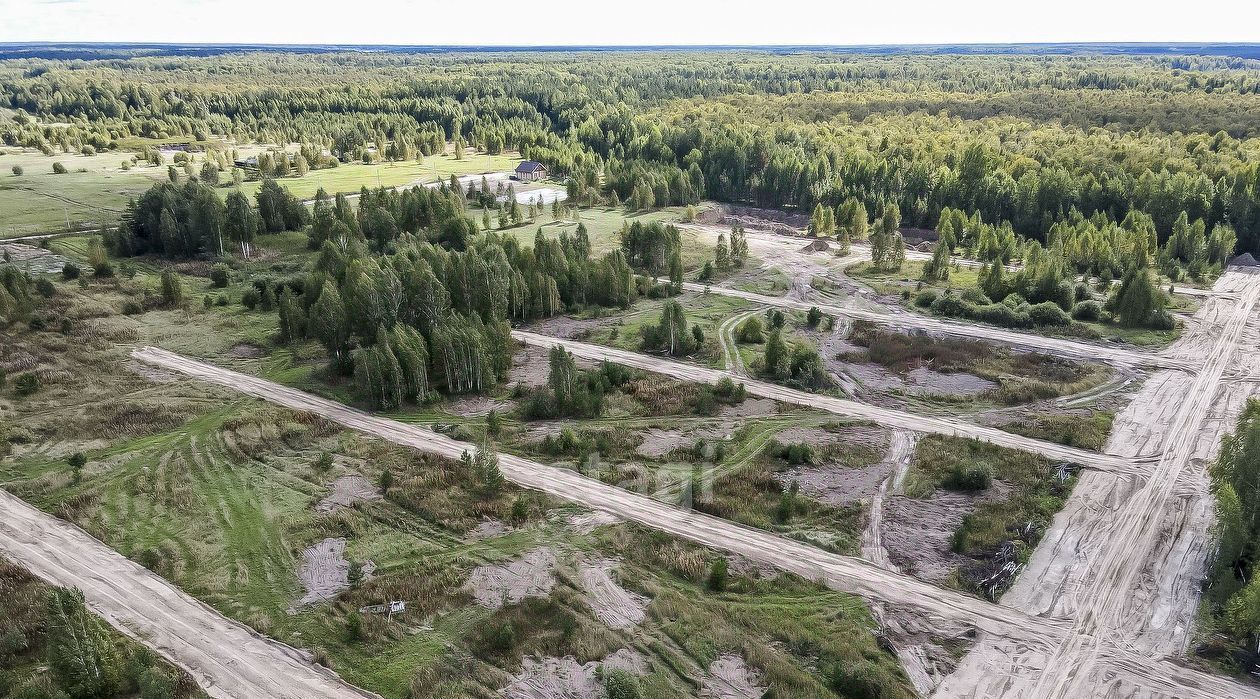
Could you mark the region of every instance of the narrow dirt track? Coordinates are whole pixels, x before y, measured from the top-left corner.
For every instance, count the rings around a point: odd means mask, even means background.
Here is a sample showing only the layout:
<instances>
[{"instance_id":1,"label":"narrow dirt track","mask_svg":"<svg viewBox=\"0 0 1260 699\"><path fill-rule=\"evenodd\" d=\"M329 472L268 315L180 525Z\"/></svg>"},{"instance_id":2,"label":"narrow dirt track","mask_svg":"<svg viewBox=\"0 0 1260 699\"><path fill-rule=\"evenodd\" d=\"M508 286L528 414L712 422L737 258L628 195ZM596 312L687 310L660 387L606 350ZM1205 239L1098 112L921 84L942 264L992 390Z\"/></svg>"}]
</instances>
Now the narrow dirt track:
<instances>
[{"instance_id":1,"label":"narrow dirt track","mask_svg":"<svg viewBox=\"0 0 1260 699\"><path fill-rule=\"evenodd\" d=\"M376 695L347 684L330 671L312 663L298 650L264 637L185 594L159 576L117 553L74 525L40 511L6 491L0 489L0 551L50 584L81 588L91 609L117 628L140 641L190 674L213 699L381 699Z\"/></svg>"},{"instance_id":2,"label":"narrow dirt track","mask_svg":"<svg viewBox=\"0 0 1260 699\"><path fill-rule=\"evenodd\" d=\"M581 504L701 544L740 555L868 599L922 612L930 622L964 624L1038 654L1047 654L1064 641L1069 621L1031 616L957 592L945 590L904 575L893 573L861 559L833 554L814 547L695 512L683 510L572 472L510 455L500 455L500 465L505 477L518 485ZM454 458L475 447L425 429L376 416L265 380L209 365L158 348L142 348L132 352L135 359L249 394L292 409L308 412L379 438L422 451ZM1141 687L1173 688L1186 699L1216 699L1223 696L1260 697L1260 693L1229 680L1169 662L1142 657L1124 648L1104 646L1097 661L1113 673Z\"/></svg>"},{"instance_id":3,"label":"narrow dirt track","mask_svg":"<svg viewBox=\"0 0 1260 699\"><path fill-rule=\"evenodd\" d=\"M1099 343L1090 343L1015 331L989 326L946 320L909 312L898 312L861 309L783 297L768 296L726 287L684 282L683 287L687 291L705 292L745 300L764 305L787 309L806 311L815 306L827 314L866 321L898 330L917 329L939 335L975 340L982 340L1028 350L1089 361L1100 361L1124 367L1147 367L1191 370L1195 368L1193 362L1184 359Z\"/></svg>"},{"instance_id":4,"label":"narrow dirt track","mask_svg":"<svg viewBox=\"0 0 1260 699\"><path fill-rule=\"evenodd\" d=\"M743 377L728 371L706 368L649 355L553 337L525 331L514 330L512 336L522 343L539 347L562 346L577 357L597 361L605 360L687 381L713 384L724 377L743 383L748 393L782 402L814 408L849 418L870 420L885 426L901 428L919 432L972 438L1001 446L1040 454L1049 458L1078 464L1085 468L1115 473L1141 476L1150 471L1141 458L1125 458L1080 449L1022 436L996 429L941 417L919 415L845 399L800 391L769 383Z\"/></svg>"}]
</instances>

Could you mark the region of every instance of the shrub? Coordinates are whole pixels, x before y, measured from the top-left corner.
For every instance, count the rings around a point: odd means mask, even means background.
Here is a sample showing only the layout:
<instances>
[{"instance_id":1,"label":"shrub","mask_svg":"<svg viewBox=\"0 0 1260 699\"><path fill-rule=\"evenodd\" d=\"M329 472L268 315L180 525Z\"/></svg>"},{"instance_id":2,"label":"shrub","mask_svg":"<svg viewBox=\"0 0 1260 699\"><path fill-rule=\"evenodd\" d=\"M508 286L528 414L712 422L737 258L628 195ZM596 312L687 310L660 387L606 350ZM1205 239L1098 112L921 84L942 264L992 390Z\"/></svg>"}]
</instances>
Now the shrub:
<instances>
[{"instance_id":1,"label":"shrub","mask_svg":"<svg viewBox=\"0 0 1260 699\"><path fill-rule=\"evenodd\" d=\"M226 294L220 294L215 301L215 305L220 307L224 307L228 306L230 302Z\"/></svg>"},{"instance_id":2,"label":"shrub","mask_svg":"<svg viewBox=\"0 0 1260 699\"><path fill-rule=\"evenodd\" d=\"M24 169L19 165L13 165L11 169L13 176L22 176L24 173Z\"/></svg>"},{"instance_id":3,"label":"shrub","mask_svg":"<svg viewBox=\"0 0 1260 699\"><path fill-rule=\"evenodd\" d=\"M138 680L141 699L173 699L177 696L175 679L162 669L155 667L151 667L142 672Z\"/></svg>"},{"instance_id":4,"label":"shrub","mask_svg":"<svg viewBox=\"0 0 1260 699\"><path fill-rule=\"evenodd\" d=\"M984 292L977 287L969 287L962 292L961 299L967 302L979 306L989 305L993 302Z\"/></svg>"},{"instance_id":5,"label":"shrub","mask_svg":"<svg viewBox=\"0 0 1260 699\"><path fill-rule=\"evenodd\" d=\"M260 302L260 295L257 289L251 287L243 293L241 303L250 310L254 310Z\"/></svg>"},{"instance_id":6,"label":"shrub","mask_svg":"<svg viewBox=\"0 0 1260 699\"><path fill-rule=\"evenodd\" d=\"M717 592L721 592L726 589L728 574L728 565L725 557L719 557L713 561L707 583L710 590Z\"/></svg>"},{"instance_id":7,"label":"shrub","mask_svg":"<svg viewBox=\"0 0 1260 699\"><path fill-rule=\"evenodd\" d=\"M1056 303L1049 301L1037 304L1029 308L1028 314L1034 324L1041 326L1060 326L1070 324L1070 318Z\"/></svg>"},{"instance_id":8,"label":"shrub","mask_svg":"<svg viewBox=\"0 0 1260 699\"><path fill-rule=\"evenodd\" d=\"M70 281L79 278L81 270L74 262L67 261L62 269L62 273L63 279Z\"/></svg>"},{"instance_id":9,"label":"shrub","mask_svg":"<svg viewBox=\"0 0 1260 699\"><path fill-rule=\"evenodd\" d=\"M934 289L928 288L919 292L914 299L914 304L921 308L930 308L939 296L939 293Z\"/></svg>"},{"instance_id":10,"label":"shrub","mask_svg":"<svg viewBox=\"0 0 1260 699\"><path fill-rule=\"evenodd\" d=\"M14 389L16 394L20 396L28 396L37 392L41 386L41 382L38 376L34 373L27 372L20 375L14 380Z\"/></svg>"},{"instance_id":11,"label":"shrub","mask_svg":"<svg viewBox=\"0 0 1260 699\"><path fill-rule=\"evenodd\" d=\"M972 315L973 307L958 297L947 294L941 296L933 301L930 306L930 310L935 314L953 317L968 317Z\"/></svg>"},{"instance_id":12,"label":"shrub","mask_svg":"<svg viewBox=\"0 0 1260 699\"><path fill-rule=\"evenodd\" d=\"M737 342L751 344L758 344L764 341L763 335L764 331L762 322L759 317L752 316L741 323L736 330L736 338Z\"/></svg>"},{"instance_id":13,"label":"shrub","mask_svg":"<svg viewBox=\"0 0 1260 699\"><path fill-rule=\"evenodd\" d=\"M948 489L965 492L976 492L986 490L991 486L993 477L992 469L988 465L978 464L960 464L954 466L941 484Z\"/></svg>"},{"instance_id":14,"label":"shrub","mask_svg":"<svg viewBox=\"0 0 1260 699\"><path fill-rule=\"evenodd\" d=\"M143 308L140 303L133 301L127 301L123 304L122 311L123 315L139 315L143 313Z\"/></svg>"},{"instance_id":15,"label":"shrub","mask_svg":"<svg viewBox=\"0 0 1260 699\"><path fill-rule=\"evenodd\" d=\"M210 277L213 288L224 288L228 285L230 278L230 273L228 267L222 264L217 264L211 269Z\"/></svg>"},{"instance_id":16,"label":"shrub","mask_svg":"<svg viewBox=\"0 0 1260 699\"><path fill-rule=\"evenodd\" d=\"M1071 311L1071 317L1076 320L1086 322L1099 321L1102 315L1102 310L1101 306L1098 302L1091 300L1087 300L1076 304Z\"/></svg>"},{"instance_id":17,"label":"shrub","mask_svg":"<svg viewBox=\"0 0 1260 699\"><path fill-rule=\"evenodd\" d=\"M1017 311L1002 303L995 303L975 309L975 318L980 321L1008 328L1029 328L1033 326L1033 322L1028 314Z\"/></svg>"},{"instance_id":18,"label":"shrub","mask_svg":"<svg viewBox=\"0 0 1260 699\"><path fill-rule=\"evenodd\" d=\"M40 277L36 283L36 289L38 293L46 298L50 298L56 294L56 288L52 282L46 277Z\"/></svg>"},{"instance_id":19,"label":"shrub","mask_svg":"<svg viewBox=\"0 0 1260 699\"><path fill-rule=\"evenodd\" d=\"M615 669L606 673L604 677L604 691L607 699L639 699L641 695L640 685L637 678L625 670Z\"/></svg>"},{"instance_id":20,"label":"shrub","mask_svg":"<svg viewBox=\"0 0 1260 699\"><path fill-rule=\"evenodd\" d=\"M52 170L54 174L66 174L68 171L65 165L59 161L52 164Z\"/></svg>"}]
</instances>

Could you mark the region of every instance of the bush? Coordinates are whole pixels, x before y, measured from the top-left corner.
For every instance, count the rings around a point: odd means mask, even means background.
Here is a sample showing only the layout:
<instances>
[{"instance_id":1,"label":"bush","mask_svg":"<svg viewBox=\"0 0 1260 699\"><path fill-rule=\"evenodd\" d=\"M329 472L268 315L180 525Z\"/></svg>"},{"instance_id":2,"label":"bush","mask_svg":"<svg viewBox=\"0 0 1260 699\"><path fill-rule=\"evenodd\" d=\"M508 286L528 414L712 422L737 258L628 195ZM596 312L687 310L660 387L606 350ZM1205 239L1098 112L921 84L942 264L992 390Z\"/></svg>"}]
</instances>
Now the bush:
<instances>
[{"instance_id":1,"label":"bush","mask_svg":"<svg viewBox=\"0 0 1260 699\"><path fill-rule=\"evenodd\" d=\"M947 294L941 296L933 301L930 306L931 312L938 315L953 317L960 317L964 318L969 317L973 314L974 307L956 296Z\"/></svg>"},{"instance_id":2,"label":"bush","mask_svg":"<svg viewBox=\"0 0 1260 699\"><path fill-rule=\"evenodd\" d=\"M945 487L952 490L966 492L976 492L986 490L991 486L993 478L993 471L988 465L978 464L960 464L954 466L941 484Z\"/></svg>"},{"instance_id":3,"label":"bush","mask_svg":"<svg viewBox=\"0 0 1260 699\"><path fill-rule=\"evenodd\" d=\"M14 382L14 389L16 394L20 396L28 396L37 392L41 386L41 382L38 376L34 373L29 372L19 375Z\"/></svg>"},{"instance_id":4,"label":"bush","mask_svg":"<svg viewBox=\"0 0 1260 699\"><path fill-rule=\"evenodd\" d=\"M122 311L123 315L141 315L144 311L143 307L137 301L127 301L123 304Z\"/></svg>"},{"instance_id":5,"label":"bush","mask_svg":"<svg viewBox=\"0 0 1260 699\"><path fill-rule=\"evenodd\" d=\"M66 174L68 171L65 165L59 161L52 164L52 170L54 174Z\"/></svg>"},{"instance_id":6,"label":"bush","mask_svg":"<svg viewBox=\"0 0 1260 699\"><path fill-rule=\"evenodd\" d=\"M260 299L260 294L257 289L251 287L243 293L241 302L248 310L253 310L258 306Z\"/></svg>"},{"instance_id":7,"label":"bush","mask_svg":"<svg viewBox=\"0 0 1260 699\"><path fill-rule=\"evenodd\" d=\"M977 287L969 287L964 290L961 295L962 300L977 306L989 305L993 302L984 292Z\"/></svg>"},{"instance_id":8,"label":"bush","mask_svg":"<svg viewBox=\"0 0 1260 699\"><path fill-rule=\"evenodd\" d=\"M758 344L764 341L763 335L764 331L761 319L753 315L747 319L738 326L735 333L737 342L749 344Z\"/></svg>"},{"instance_id":9,"label":"bush","mask_svg":"<svg viewBox=\"0 0 1260 699\"><path fill-rule=\"evenodd\" d=\"M726 589L728 574L728 565L725 557L719 556L712 564L707 583L710 590L717 592L721 592Z\"/></svg>"},{"instance_id":10,"label":"bush","mask_svg":"<svg viewBox=\"0 0 1260 699\"><path fill-rule=\"evenodd\" d=\"M46 298L50 298L56 294L56 288L52 282L46 277L40 277L36 283L36 289L38 293Z\"/></svg>"},{"instance_id":11,"label":"bush","mask_svg":"<svg viewBox=\"0 0 1260 699\"><path fill-rule=\"evenodd\" d=\"M177 696L175 679L162 669L155 667L150 667L141 674L138 681L141 699L173 699Z\"/></svg>"},{"instance_id":12,"label":"bush","mask_svg":"<svg viewBox=\"0 0 1260 699\"><path fill-rule=\"evenodd\" d=\"M213 288L224 288L228 285L230 278L230 272L228 266L221 264L217 264L211 269L210 277Z\"/></svg>"},{"instance_id":13,"label":"bush","mask_svg":"<svg viewBox=\"0 0 1260 699\"><path fill-rule=\"evenodd\" d=\"M1091 300L1087 300L1076 304L1071 311L1071 317L1077 321L1088 322L1094 322L1100 320L1102 315L1102 310L1101 306L1098 302Z\"/></svg>"},{"instance_id":14,"label":"bush","mask_svg":"<svg viewBox=\"0 0 1260 699\"><path fill-rule=\"evenodd\" d=\"M1002 303L996 303L977 308L974 316L977 320L999 326L1011 328L1029 328L1033 326L1033 321L1028 314L1017 311Z\"/></svg>"},{"instance_id":15,"label":"bush","mask_svg":"<svg viewBox=\"0 0 1260 699\"><path fill-rule=\"evenodd\" d=\"M606 673L604 677L604 690L606 699L640 699L641 693L638 678L624 670L615 669Z\"/></svg>"},{"instance_id":16,"label":"bush","mask_svg":"<svg viewBox=\"0 0 1260 699\"><path fill-rule=\"evenodd\" d=\"M939 296L937 290L929 288L919 292L914 299L914 304L921 308L930 308Z\"/></svg>"},{"instance_id":17,"label":"bush","mask_svg":"<svg viewBox=\"0 0 1260 699\"><path fill-rule=\"evenodd\" d=\"M64 280L70 281L78 278L81 274L81 270L74 262L67 261L62 269L62 276Z\"/></svg>"},{"instance_id":18,"label":"bush","mask_svg":"<svg viewBox=\"0 0 1260 699\"><path fill-rule=\"evenodd\" d=\"M1041 326L1060 326L1070 324L1070 318L1056 303L1049 301L1037 304L1029 308L1028 314L1034 324Z\"/></svg>"},{"instance_id":19,"label":"bush","mask_svg":"<svg viewBox=\"0 0 1260 699\"><path fill-rule=\"evenodd\" d=\"M22 176L24 173L24 169L19 165L13 165L11 169L13 176Z\"/></svg>"}]
</instances>

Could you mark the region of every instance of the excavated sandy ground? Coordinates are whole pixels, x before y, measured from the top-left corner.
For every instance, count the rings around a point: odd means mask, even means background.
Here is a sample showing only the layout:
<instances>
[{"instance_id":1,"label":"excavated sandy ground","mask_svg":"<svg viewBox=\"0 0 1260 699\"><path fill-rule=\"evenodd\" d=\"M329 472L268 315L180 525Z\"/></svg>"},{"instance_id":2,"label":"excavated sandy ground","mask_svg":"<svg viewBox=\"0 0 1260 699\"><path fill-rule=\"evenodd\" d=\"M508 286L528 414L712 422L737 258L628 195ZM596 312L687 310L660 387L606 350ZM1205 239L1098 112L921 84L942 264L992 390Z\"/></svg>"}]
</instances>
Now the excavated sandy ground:
<instances>
[{"instance_id":1,"label":"excavated sandy ground","mask_svg":"<svg viewBox=\"0 0 1260 699\"><path fill-rule=\"evenodd\" d=\"M334 511L339 508L351 506L359 502L373 501L382 499L381 492L364 477L357 474L339 476L332 484L330 493L315 506L316 511L323 513Z\"/></svg>"},{"instance_id":2,"label":"excavated sandy ground","mask_svg":"<svg viewBox=\"0 0 1260 699\"><path fill-rule=\"evenodd\" d=\"M497 609L505 604L514 604L530 596L547 597L555 583L554 571L557 564L556 552L546 547L539 547L528 552L518 559L502 564L481 566L473 570L465 587L479 604L490 609Z\"/></svg>"},{"instance_id":3,"label":"excavated sandy ground","mask_svg":"<svg viewBox=\"0 0 1260 699\"><path fill-rule=\"evenodd\" d=\"M306 594L296 603L298 607L333 599L342 591L349 587L349 562L344 556L347 541L343 538L328 538L305 549L302 555L303 560L298 575Z\"/></svg>"},{"instance_id":4,"label":"excavated sandy ground","mask_svg":"<svg viewBox=\"0 0 1260 699\"><path fill-rule=\"evenodd\" d=\"M624 589L612 577L618 562L611 560L601 560L592 562L583 562L578 566L584 588L587 594L587 601L597 618L611 629L627 629L638 625L644 620L650 600L642 595Z\"/></svg>"},{"instance_id":5,"label":"excavated sandy ground","mask_svg":"<svg viewBox=\"0 0 1260 699\"><path fill-rule=\"evenodd\" d=\"M1099 639L1122 639L1150 657L1182 655L1186 650L1199 600L1199 585L1211 543L1212 503L1206 470L1257 384L1248 378L1260 375L1260 356L1250 350L1260 342L1260 320L1253 314L1260 276L1230 271L1214 287L1229 295L1209 297L1196 315L1196 321L1167 353L1174 357L1195 358L1206 367L1196 375L1175 371L1157 371L1146 381L1129 406L1117 416L1106 450L1139 458L1163 454L1148 467L1149 477L1141 480L1097 472L1084 473L1065 507L1056 517L1025 570L1003 598L1001 604L1032 613L1068 616L1079 620L1075 633L1051 653L1040 653L1007 641L986 638L936 691L937 697L1177 697L1186 689L1157 690L1126 683L1103 684ZM1220 696L1252 694L1255 690L1238 687Z\"/></svg>"},{"instance_id":6,"label":"excavated sandy ground","mask_svg":"<svg viewBox=\"0 0 1260 699\"><path fill-rule=\"evenodd\" d=\"M723 654L711 663L708 669L708 676L704 681L700 696L709 699L761 699L767 689L760 674L747 666L742 657L732 654Z\"/></svg>"}]
</instances>

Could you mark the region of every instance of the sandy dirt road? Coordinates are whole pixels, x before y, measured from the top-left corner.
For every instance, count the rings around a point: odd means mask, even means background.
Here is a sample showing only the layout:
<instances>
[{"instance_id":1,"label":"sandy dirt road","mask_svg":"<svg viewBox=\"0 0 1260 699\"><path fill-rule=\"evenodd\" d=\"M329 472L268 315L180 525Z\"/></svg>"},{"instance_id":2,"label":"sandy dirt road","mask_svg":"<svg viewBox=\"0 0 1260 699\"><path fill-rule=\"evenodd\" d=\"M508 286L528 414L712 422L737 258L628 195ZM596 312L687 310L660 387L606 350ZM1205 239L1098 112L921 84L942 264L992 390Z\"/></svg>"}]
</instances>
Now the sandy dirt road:
<instances>
[{"instance_id":1,"label":"sandy dirt road","mask_svg":"<svg viewBox=\"0 0 1260 699\"><path fill-rule=\"evenodd\" d=\"M0 489L0 552L50 584L81 588L91 609L117 628L140 641L186 671L215 699L380 699L376 695L351 686L326 669L314 664L300 651L264 637L195 600L155 574L114 551L75 526L43 512Z\"/></svg>"},{"instance_id":2,"label":"sandy dirt road","mask_svg":"<svg viewBox=\"0 0 1260 699\"><path fill-rule=\"evenodd\" d=\"M1040 454L1049 458L1076 463L1086 468L1131 475L1144 475L1150 468L1145 462L1155 456L1127 458L1070 447L1014 434L993 428L942 417L919 415L845 399L810 393L740 376L731 372L692 365L659 357L523 331L513 330L513 337L524 344L548 348L559 345L578 357L595 361L605 360L687 381L713 384L725 376L744 384L748 394L818 409L849 418L871 420L885 426L921 432L973 438L1001 446Z\"/></svg>"},{"instance_id":3,"label":"sandy dirt road","mask_svg":"<svg viewBox=\"0 0 1260 699\"><path fill-rule=\"evenodd\" d=\"M834 554L812 546L657 501L649 497L611 486L571 471L508 455L500 455L500 466L506 478L512 482L686 539L812 579L838 590L921 613L929 623L975 627L990 637L1005 639L1030 652L1045 655L1064 642L1070 621L1032 616L958 592L942 589L908 576L888 571L862 559ZM245 393L289 408L315 414L342 425L400 445L453 458L474 447L420 427L364 413L344 405L254 377L193 360L164 350L149 347L135 350L131 355L137 360ZM1213 699L1223 696L1256 697L1260 694L1232 681L1169 662L1147 658L1120 647L1104 646L1097 661L1111 672L1141 687L1173 688L1189 699Z\"/></svg>"},{"instance_id":4,"label":"sandy dirt road","mask_svg":"<svg viewBox=\"0 0 1260 699\"><path fill-rule=\"evenodd\" d=\"M1100 472L1086 473L1002 604L1038 614L1075 619L1073 633L1050 656L1041 656L998 639L980 642L936 692L938 697L1130 697L1181 696L1175 691L1161 692L1110 679L1101 664L1100 639L1111 639L1153 657L1177 656L1186 652L1199 600L1199 585L1210 550L1213 503L1205 470L1217 453L1222 436L1232 429L1247 400L1260 389L1255 382L1222 377L1253 376L1260 367L1260 355L1240 350L1260 343L1260 320L1254 314L1260 292L1260 275L1230 271L1219 280L1214 291L1195 316L1198 321L1167 353L1175 356L1198 357L1204 368L1196 375L1167 370L1153 374L1116 421L1106 449L1118 454L1161 452L1147 479L1138 480Z\"/></svg>"}]
</instances>

